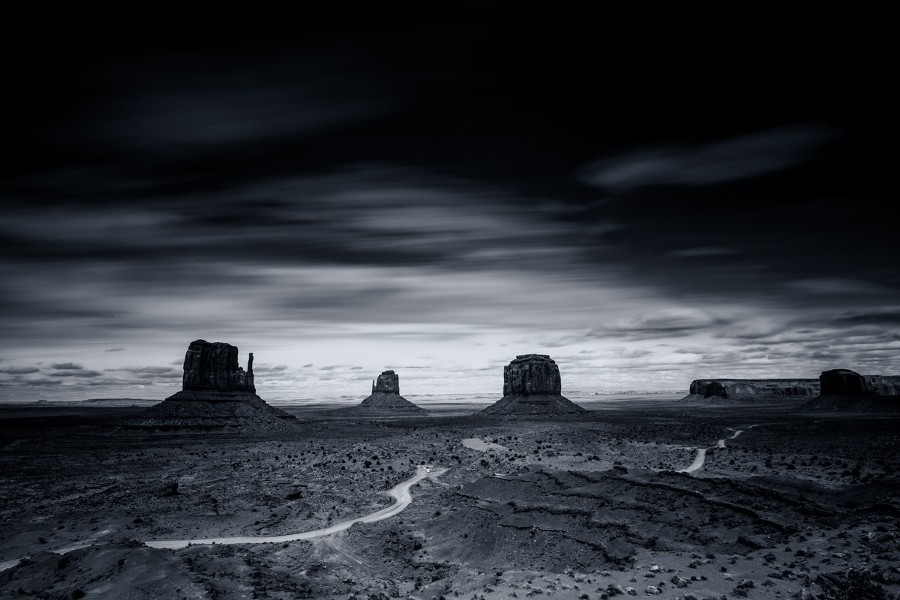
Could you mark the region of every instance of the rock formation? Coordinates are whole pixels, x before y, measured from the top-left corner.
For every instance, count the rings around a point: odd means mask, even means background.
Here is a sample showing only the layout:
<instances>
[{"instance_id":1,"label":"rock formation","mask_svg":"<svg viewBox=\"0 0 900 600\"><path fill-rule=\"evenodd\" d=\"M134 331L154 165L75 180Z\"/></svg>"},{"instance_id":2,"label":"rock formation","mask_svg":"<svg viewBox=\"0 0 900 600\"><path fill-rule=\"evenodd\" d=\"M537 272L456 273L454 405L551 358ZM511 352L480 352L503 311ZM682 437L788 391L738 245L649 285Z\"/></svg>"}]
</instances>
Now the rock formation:
<instances>
[{"instance_id":1,"label":"rock formation","mask_svg":"<svg viewBox=\"0 0 900 600\"><path fill-rule=\"evenodd\" d=\"M223 429L239 431L253 430L268 431L294 427L294 417L269 405L256 395L252 368L253 354L249 354L248 367L246 373L238 364L238 348L226 343L197 340L190 344L185 357L181 391L145 411L137 417L126 421L126 426L147 429Z\"/></svg>"},{"instance_id":2,"label":"rock formation","mask_svg":"<svg viewBox=\"0 0 900 600\"><path fill-rule=\"evenodd\" d=\"M588 411L561 395L561 379L558 365L547 355L529 354L519 355L504 368L504 396L498 402L484 409L483 413L491 415L512 416L557 416L582 414Z\"/></svg>"},{"instance_id":3,"label":"rock formation","mask_svg":"<svg viewBox=\"0 0 900 600\"><path fill-rule=\"evenodd\" d=\"M399 395L399 377L392 369L381 373L372 385L372 394L362 401L360 405L350 411L360 410L365 411L382 411L388 413L424 413L428 412Z\"/></svg>"},{"instance_id":4,"label":"rock formation","mask_svg":"<svg viewBox=\"0 0 900 600\"><path fill-rule=\"evenodd\" d=\"M900 376L862 375L847 369L835 369L822 372L820 376L821 396L868 397L883 397L900 396Z\"/></svg>"},{"instance_id":5,"label":"rock formation","mask_svg":"<svg viewBox=\"0 0 900 600\"><path fill-rule=\"evenodd\" d=\"M558 365L547 355L528 354L530 355L519 355L504 368L504 396L511 395L525 396L538 395L561 395L561 380Z\"/></svg>"},{"instance_id":6,"label":"rock formation","mask_svg":"<svg viewBox=\"0 0 900 600\"><path fill-rule=\"evenodd\" d=\"M183 390L211 390L228 392L233 391L255 393L254 381L252 368L253 354L249 354L247 373L238 364L238 348L230 344L218 342L212 343L201 340L196 340L190 344L185 356L183 368Z\"/></svg>"},{"instance_id":7,"label":"rock formation","mask_svg":"<svg viewBox=\"0 0 900 600\"><path fill-rule=\"evenodd\" d=\"M372 394L378 393L393 394L399 394L399 377L392 369L381 373L376 380L373 381L372 388Z\"/></svg>"},{"instance_id":8,"label":"rock formation","mask_svg":"<svg viewBox=\"0 0 900 600\"><path fill-rule=\"evenodd\" d=\"M816 397L819 393L819 381L815 379L702 379L692 381L689 392L695 399L715 397L730 399L780 398L794 398L799 399Z\"/></svg>"},{"instance_id":9,"label":"rock formation","mask_svg":"<svg viewBox=\"0 0 900 600\"><path fill-rule=\"evenodd\" d=\"M807 411L828 411L870 413L900 413L900 376L862 375L847 369L834 369L820 373L821 395L804 404L799 410Z\"/></svg>"}]
</instances>

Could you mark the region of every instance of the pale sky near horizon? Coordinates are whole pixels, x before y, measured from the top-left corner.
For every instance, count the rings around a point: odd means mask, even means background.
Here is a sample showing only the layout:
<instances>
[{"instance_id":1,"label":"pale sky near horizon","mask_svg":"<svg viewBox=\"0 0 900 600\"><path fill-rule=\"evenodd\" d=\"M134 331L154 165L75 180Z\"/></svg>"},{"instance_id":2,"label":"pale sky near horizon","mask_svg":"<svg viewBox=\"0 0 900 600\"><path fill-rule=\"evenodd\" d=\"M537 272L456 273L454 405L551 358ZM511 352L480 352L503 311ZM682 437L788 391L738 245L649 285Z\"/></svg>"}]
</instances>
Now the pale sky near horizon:
<instances>
[{"instance_id":1,"label":"pale sky near horizon","mask_svg":"<svg viewBox=\"0 0 900 600\"><path fill-rule=\"evenodd\" d=\"M0 184L0 399L162 398L178 390L185 349L194 338L238 345L243 366L252 351L259 394L274 399L364 395L379 371L395 369L404 394L501 392L503 366L520 353L549 353L560 366L564 391L686 390L692 378L817 377L822 370L841 367L868 373L900 374L900 272L896 242L896 92L889 84L888 37L867 34L848 47L834 31L861 31L851 18L809 26L808 15L797 21L724 23L716 31L694 23L620 21L590 7L555 7L525 3L515 7L446 8L413 12L369 6L350 14L322 7L274 31L158 29L152 38L134 32L42 30L39 45L9 69L11 109L1 128L6 160ZM728 69L707 61L713 53Z\"/></svg>"}]
</instances>

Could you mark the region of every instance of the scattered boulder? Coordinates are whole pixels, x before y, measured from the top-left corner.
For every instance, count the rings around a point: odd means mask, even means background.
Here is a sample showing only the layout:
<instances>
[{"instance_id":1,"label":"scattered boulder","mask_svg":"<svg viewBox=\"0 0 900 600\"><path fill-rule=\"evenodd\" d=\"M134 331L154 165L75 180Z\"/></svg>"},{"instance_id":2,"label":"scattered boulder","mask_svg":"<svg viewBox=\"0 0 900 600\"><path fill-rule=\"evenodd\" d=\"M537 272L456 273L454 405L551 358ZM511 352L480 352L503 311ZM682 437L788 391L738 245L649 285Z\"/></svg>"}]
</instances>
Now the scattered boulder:
<instances>
[{"instance_id":1,"label":"scattered boulder","mask_svg":"<svg viewBox=\"0 0 900 600\"><path fill-rule=\"evenodd\" d=\"M819 395L819 380L813 379L699 379L691 382L688 399L702 399L718 397L728 399L796 399L811 398Z\"/></svg>"},{"instance_id":2,"label":"scattered boulder","mask_svg":"<svg viewBox=\"0 0 900 600\"><path fill-rule=\"evenodd\" d=\"M885 580L880 574L858 569L852 569L819 574L812 582L809 588L805 587L801 589L801 597L829 599L866 600L889 600L894 597L881 584Z\"/></svg>"},{"instance_id":3,"label":"scattered boulder","mask_svg":"<svg viewBox=\"0 0 900 600\"><path fill-rule=\"evenodd\" d=\"M483 410L485 414L503 416L552 416L575 415L586 413L586 409L577 405L561 395L561 379L558 366L548 355L529 354L519 355L504 368L504 396L499 401Z\"/></svg>"},{"instance_id":4,"label":"scattered boulder","mask_svg":"<svg viewBox=\"0 0 900 600\"><path fill-rule=\"evenodd\" d=\"M238 348L227 343L196 340L189 345L184 362L183 389L160 403L148 409L138 416L125 421L126 426L132 428L165 430L180 429L202 429L239 431L293 429L295 425L295 418L287 413L270 406L257 395L252 370L253 354L249 354L248 367L246 373L238 364Z\"/></svg>"}]
</instances>

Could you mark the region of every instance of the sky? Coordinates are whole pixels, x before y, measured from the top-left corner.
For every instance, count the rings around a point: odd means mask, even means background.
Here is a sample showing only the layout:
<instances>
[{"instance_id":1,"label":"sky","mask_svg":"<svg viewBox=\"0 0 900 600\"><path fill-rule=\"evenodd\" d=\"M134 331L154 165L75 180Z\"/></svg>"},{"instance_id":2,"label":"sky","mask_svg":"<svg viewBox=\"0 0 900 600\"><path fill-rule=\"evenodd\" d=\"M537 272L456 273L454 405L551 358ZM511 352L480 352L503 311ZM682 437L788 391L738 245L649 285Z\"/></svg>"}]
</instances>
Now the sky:
<instances>
[{"instance_id":1,"label":"sky","mask_svg":"<svg viewBox=\"0 0 900 600\"><path fill-rule=\"evenodd\" d=\"M380 370L395 369L404 395L497 393L502 391L502 367L520 353L549 353L560 366L564 393L624 390L686 390L692 379L710 377L812 377L838 366L869 374L900 374L900 273L896 220L897 92L893 87L892 34L877 14L647 14L625 18L585 4L485 3L439 7L373 6L308 9L298 17L266 15L221 22L208 16L143 15L112 27L84 12L50 23L28 14L3 42L5 83L0 192L0 401L118 397L163 398L179 389L184 351L193 339L228 342L253 355L258 391L264 399L363 397Z\"/></svg>"}]
</instances>

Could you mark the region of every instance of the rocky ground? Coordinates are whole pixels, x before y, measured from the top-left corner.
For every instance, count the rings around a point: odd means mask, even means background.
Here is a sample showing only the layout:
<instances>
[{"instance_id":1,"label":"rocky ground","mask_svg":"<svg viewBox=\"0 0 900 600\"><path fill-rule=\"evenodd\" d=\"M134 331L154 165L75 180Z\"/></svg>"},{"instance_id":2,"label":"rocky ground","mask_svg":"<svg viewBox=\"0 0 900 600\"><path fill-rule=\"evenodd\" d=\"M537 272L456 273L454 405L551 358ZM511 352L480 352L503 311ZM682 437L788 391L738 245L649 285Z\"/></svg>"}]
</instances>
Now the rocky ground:
<instances>
[{"instance_id":1,"label":"rocky ground","mask_svg":"<svg viewBox=\"0 0 900 600\"><path fill-rule=\"evenodd\" d=\"M607 405L576 421L520 421L433 415L392 421L322 420L316 412L297 409L298 430L265 437L205 433L142 433L115 428L115 423L137 409L66 408L0 409L0 579L0 597L207 598L608 598L631 595L667 598L895 598L900 594L900 499L896 469L900 461L900 419L875 415L796 414L791 404L698 405L658 399ZM140 540L295 533L370 513L392 503L382 492L408 477L423 463L449 467L449 472L412 487L413 503L400 515L315 540L276 544L192 547L173 551L147 548ZM692 462L699 447L709 448L703 468L690 475L676 472Z\"/></svg>"}]
</instances>

